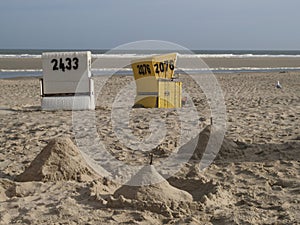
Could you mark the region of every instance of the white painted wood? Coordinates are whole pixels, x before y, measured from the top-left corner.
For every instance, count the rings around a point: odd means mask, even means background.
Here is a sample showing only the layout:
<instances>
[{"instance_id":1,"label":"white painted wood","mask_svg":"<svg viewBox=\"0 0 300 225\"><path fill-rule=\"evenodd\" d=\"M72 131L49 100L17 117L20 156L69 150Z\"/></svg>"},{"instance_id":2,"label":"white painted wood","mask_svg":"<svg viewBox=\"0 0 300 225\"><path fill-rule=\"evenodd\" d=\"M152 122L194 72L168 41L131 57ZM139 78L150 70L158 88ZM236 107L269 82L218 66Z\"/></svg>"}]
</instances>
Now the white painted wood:
<instances>
[{"instance_id":1,"label":"white painted wood","mask_svg":"<svg viewBox=\"0 0 300 225\"><path fill-rule=\"evenodd\" d=\"M43 71L43 79L41 83L42 105L42 110L80 110L95 109L94 90L94 82L91 76L91 52L87 51L85 52L51 52L43 53L42 57ZM68 96L72 94L75 96Z\"/></svg>"},{"instance_id":2,"label":"white painted wood","mask_svg":"<svg viewBox=\"0 0 300 225\"><path fill-rule=\"evenodd\" d=\"M89 79L91 76L91 70L90 72L91 64L91 52L51 52L47 53L43 53L42 57L43 69L44 94L65 93L75 93L78 85L80 86L78 91L83 92L89 92ZM60 63L64 64L64 70L61 68Z\"/></svg>"}]
</instances>

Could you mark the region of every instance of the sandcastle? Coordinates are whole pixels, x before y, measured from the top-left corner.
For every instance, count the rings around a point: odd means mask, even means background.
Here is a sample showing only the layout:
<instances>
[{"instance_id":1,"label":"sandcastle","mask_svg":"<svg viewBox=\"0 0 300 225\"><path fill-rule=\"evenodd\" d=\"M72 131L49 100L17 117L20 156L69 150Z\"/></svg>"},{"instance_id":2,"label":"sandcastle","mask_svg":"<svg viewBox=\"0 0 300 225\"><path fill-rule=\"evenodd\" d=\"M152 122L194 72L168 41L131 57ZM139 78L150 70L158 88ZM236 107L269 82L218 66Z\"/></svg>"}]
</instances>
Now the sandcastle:
<instances>
[{"instance_id":1,"label":"sandcastle","mask_svg":"<svg viewBox=\"0 0 300 225\"><path fill-rule=\"evenodd\" d=\"M102 182L108 179L94 171L86 161L79 150L69 138L63 137L52 139L47 145L37 156L23 173L17 176L16 180L21 182L36 181L48 182L51 181L68 181L87 182L92 185L86 197L87 198L96 200L100 207L120 209L128 209L128 208L157 213L170 218L179 218L183 215L189 215L192 209L200 209L201 203L210 204L210 202L221 201L221 195L226 193L226 201L231 202L231 196L218 185L209 180L203 180L199 175L200 171L196 172L195 176L186 175L186 178L182 179L175 175L167 180L162 175L157 172L154 165L145 165L125 184L117 188L117 185L108 185ZM203 153L208 141L211 130L211 126L207 126L199 135L198 139L192 141L198 140L192 159L199 159ZM225 144L221 149L230 151L233 143L225 140ZM0 190L0 197L4 199L7 197L2 192L6 190ZM105 185L105 194L102 190ZM20 190L25 189L22 185ZM191 172L192 167L187 170ZM89 198L93 196L97 198ZM190 147L189 145L184 147Z\"/></svg>"},{"instance_id":2,"label":"sandcastle","mask_svg":"<svg viewBox=\"0 0 300 225\"><path fill-rule=\"evenodd\" d=\"M158 173L153 165L146 165L136 174L124 185L117 189L113 195L108 201L108 206L115 208L125 207L134 208L138 208L143 210L147 210L163 214L166 216L171 216L174 211L187 213L189 210L189 204L191 204L193 200L192 196L187 192L176 188L172 186Z\"/></svg>"},{"instance_id":3,"label":"sandcastle","mask_svg":"<svg viewBox=\"0 0 300 225\"><path fill-rule=\"evenodd\" d=\"M18 181L53 181L66 180L87 181L99 178L101 177L88 165L78 149L69 138L63 137L59 137L61 138L52 139L48 144L37 156L31 163L29 167L21 174L17 178Z\"/></svg>"}]
</instances>

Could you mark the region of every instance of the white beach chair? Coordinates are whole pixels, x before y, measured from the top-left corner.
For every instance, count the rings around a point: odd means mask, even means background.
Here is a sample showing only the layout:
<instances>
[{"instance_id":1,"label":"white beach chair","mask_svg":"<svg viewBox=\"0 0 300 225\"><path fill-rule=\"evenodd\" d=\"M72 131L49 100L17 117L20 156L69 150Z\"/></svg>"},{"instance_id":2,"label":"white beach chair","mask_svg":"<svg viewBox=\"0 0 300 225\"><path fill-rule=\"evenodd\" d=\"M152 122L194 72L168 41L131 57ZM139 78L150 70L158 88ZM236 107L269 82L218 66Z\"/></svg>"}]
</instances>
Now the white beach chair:
<instances>
[{"instance_id":1,"label":"white beach chair","mask_svg":"<svg viewBox=\"0 0 300 225\"><path fill-rule=\"evenodd\" d=\"M94 83L91 74L91 52L87 51L85 52L51 52L42 54L43 74L43 78L40 83L42 100L41 101L41 106L43 110L95 110L94 89Z\"/></svg>"}]
</instances>

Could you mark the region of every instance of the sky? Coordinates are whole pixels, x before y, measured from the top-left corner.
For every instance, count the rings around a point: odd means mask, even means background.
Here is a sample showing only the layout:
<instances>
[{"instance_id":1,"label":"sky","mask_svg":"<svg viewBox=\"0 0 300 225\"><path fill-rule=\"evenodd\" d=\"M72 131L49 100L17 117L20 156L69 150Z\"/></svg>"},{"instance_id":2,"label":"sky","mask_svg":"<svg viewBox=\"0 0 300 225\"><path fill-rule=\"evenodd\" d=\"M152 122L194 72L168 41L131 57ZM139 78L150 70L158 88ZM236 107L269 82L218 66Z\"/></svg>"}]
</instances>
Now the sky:
<instances>
[{"instance_id":1,"label":"sky","mask_svg":"<svg viewBox=\"0 0 300 225\"><path fill-rule=\"evenodd\" d=\"M161 40L175 43L194 50L300 50L300 0L294 0L12 0L11 0L0 0L0 49L111 49L123 44L135 41L148 40Z\"/></svg>"}]
</instances>

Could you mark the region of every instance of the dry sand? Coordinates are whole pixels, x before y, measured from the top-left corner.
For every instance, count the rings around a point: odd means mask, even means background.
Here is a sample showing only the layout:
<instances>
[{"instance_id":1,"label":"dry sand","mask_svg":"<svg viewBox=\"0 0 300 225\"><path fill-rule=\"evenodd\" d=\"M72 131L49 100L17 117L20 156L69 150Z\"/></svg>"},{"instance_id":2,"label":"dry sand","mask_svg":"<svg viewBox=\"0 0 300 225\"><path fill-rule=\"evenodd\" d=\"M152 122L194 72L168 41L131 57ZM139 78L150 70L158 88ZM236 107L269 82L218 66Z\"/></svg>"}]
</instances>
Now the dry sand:
<instances>
[{"instance_id":1,"label":"dry sand","mask_svg":"<svg viewBox=\"0 0 300 225\"><path fill-rule=\"evenodd\" d=\"M134 188L107 180L104 174L98 174L86 164L74 142L74 132L72 126L72 111L45 112L40 110L39 82L35 79L0 80L0 87L0 224L178 224L298 224L300 220L300 137L300 74L295 72L284 73L262 73L220 74L216 75L224 93L228 119L226 135L221 149L213 163L207 169L200 171L198 164L211 131L209 124L210 111L205 97L187 77L181 77L192 94L192 98L201 115L201 125L204 129L200 135L194 155L176 174L161 183ZM111 129L110 113L112 97L117 94L121 87L131 82L133 78L123 76L110 79L97 102L97 128L99 135L108 147L109 151L117 158L131 164L145 165L149 159L145 152L132 151L119 141ZM155 170L155 163L166 158L175 147L176 137L179 128L175 121L177 113L173 110L151 109L135 109L131 112L134 118L131 126L135 135L141 137L149 133L149 122L153 114L159 115L167 121L168 134L160 146L153 150L154 158L154 166L145 166L137 175L138 179L160 179L161 175ZM284 87L278 90L274 86L279 79ZM101 82L101 78L96 78L96 84Z\"/></svg>"}]
</instances>

